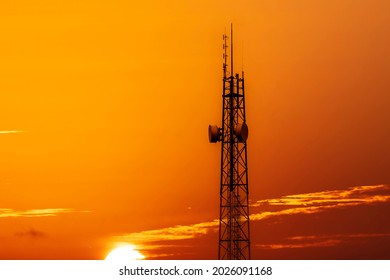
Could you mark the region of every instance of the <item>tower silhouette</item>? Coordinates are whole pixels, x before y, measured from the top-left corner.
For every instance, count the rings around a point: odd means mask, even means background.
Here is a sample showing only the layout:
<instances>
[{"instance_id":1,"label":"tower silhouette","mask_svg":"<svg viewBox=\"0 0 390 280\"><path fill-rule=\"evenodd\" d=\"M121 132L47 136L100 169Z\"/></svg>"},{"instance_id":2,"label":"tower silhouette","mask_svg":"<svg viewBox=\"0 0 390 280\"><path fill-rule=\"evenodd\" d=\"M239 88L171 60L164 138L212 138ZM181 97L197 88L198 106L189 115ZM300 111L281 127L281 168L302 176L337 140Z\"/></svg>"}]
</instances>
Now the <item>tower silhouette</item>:
<instances>
[{"instance_id":1,"label":"tower silhouette","mask_svg":"<svg viewBox=\"0 0 390 280\"><path fill-rule=\"evenodd\" d=\"M219 240L219 244L218 259L225 260L233 260L250 259L250 242L249 219L248 192L247 146L248 128L246 124L245 107L244 80L244 73L233 75L234 71L233 66L233 28L231 24L230 43L230 73L228 70L228 37L225 33L223 37L224 61L223 65L222 124L222 128L215 125L209 125L209 139L210 143L222 142L221 149L220 199Z\"/></svg>"}]
</instances>

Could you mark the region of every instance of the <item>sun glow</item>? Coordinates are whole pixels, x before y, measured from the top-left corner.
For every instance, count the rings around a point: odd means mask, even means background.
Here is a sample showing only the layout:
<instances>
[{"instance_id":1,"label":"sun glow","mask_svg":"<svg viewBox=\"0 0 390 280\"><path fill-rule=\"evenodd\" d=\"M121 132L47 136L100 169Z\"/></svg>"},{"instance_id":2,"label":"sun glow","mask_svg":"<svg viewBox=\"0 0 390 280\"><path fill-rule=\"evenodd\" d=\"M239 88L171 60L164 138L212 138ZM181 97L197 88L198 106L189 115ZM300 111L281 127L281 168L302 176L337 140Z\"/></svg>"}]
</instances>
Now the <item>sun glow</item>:
<instances>
[{"instance_id":1,"label":"sun glow","mask_svg":"<svg viewBox=\"0 0 390 280\"><path fill-rule=\"evenodd\" d=\"M115 261L119 261L138 260L145 259L145 256L135 249L135 247L131 245L125 245L114 249L106 256L105 260Z\"/></svg>"}]
</instances>

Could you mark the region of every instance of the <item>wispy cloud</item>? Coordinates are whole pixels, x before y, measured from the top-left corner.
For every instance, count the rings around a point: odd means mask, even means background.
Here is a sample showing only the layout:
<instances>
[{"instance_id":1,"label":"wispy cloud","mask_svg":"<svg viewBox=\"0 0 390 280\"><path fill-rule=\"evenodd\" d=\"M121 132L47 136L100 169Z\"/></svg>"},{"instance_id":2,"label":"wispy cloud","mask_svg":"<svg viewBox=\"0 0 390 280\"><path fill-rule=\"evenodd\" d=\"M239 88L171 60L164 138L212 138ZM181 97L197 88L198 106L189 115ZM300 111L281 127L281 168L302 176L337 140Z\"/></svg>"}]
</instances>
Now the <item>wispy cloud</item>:
<instances>
[{"instance_id":1,"label":"wispy cloud","mask_svg":"<svg viewBox=\"0 0 390 280\"><path fill-rule=\"evenodd\" d=\"M23 133L27 131L12 130L7 130L5 131L0 131L0 134L6 134L19 133Z\"/></svg>"},{"instance_id":2,"label":"wispy cloud","mask_svg":"<svg viewBox=\"0 0 390 280\"><path fill-rule=\"evenodd\" d=\"M301 248L320 247L330 247L338 245L341 243L341 240L330 239L326 240L313 242L297 243L290 243L282 244L284 243L276 244L262 244L254 245L257 247L263 249L277 250L278 249L297 249Z\"/></svg>"},{"instance_id":3,"label":"wispy cloud","mask_svg":"<svg viewBox=\"0 0 390 280\"><path fill-rule=\"evenodd\" d=\"M390 187L385 185L378 185L376 186L360 186L354 187L344 190L337 190L291 195L286 196L276 199L267 199L258 201L251 206L272 205L295 206L324 206L328 205L343 206L374 203L381 202L385 202L390 200L390 195L377 194L379 191L390 190Z\"/></svg>"},{"instance_id":4,"label":"wispy cloud","mask_svg":"<svg viewBox=\"0 0 390 280\"><path fill-rule=\"evenodd\" d=\"M5 208L1 209L0 207L0 218L17 217L48 217L57 216L60 214L79 212L81 212L73 209L65 208L57 208L41 209L19 210L17 210ZM89 212L87 211L80 211L83 212Z\"/></svg>"},{"instance_id":5,"label":"wispy cloud","mask_svg":"<svg viewBox=\"0 0 390 280\"><path fill-rule=\"evenodd\" d=\"M360 234L344 234L322 235L294 236L286 239L284 243L270 244L258 244L254 246L263 249L275 250L282 249L296 249L301 248L324 247L330 247L339 245L343 243L347 243L353 241L352 239L362 239L384 237L390 237L390 233L364 233Z\"/></svg>"},{"instance_id":6,"label":"wispy cloud","mask_svg":"<svg viewBox=\"0 0 390 280\"><path fill-rule=\"evenodd\" d=\"M251 205L251 212L256 212L249 216L252 222L284 215L311 214L338 208L379 203L390 202L390 187L385 185L378 185L376 186L359 186L341 190L335 190L284 196L276 199L260 200ZM126 234L113 237L117 241L129 242L141 245L164 241L172 241L196 238L203 236L212 231L217 231L219 223L218 219L212 220L214 221L198 223L190 225L178 225L171 227L150 230ZM290 248L329 246L334 246L341 242L338 238L333 237L309 242L304 242L289 244L258 245L267 248L279 249L290 245ZM279 210L257 212L263 206L275 206ZM285 206L285 208L280 210L280 206Z\"/></svg>"},{"instance_id":7,"label":"wispy cloud","mask_svg":"<svg viewBox=\"0 0 390 280\"><path fill-rule=\"evenodd\" d=\"M191 239L203 235L207 234L210 229L215 229L218 225L218 220L215 220L211 222L206 222L189 225L178 225L171 227L160 229L150 230L132 233L115 237L115 239L131 242L138 244L160 241L176 240Z\"/></svg>"},{"instance_id":8,"label":"wispy cloud","mask_svg":"<svg viewBox=\"0 0 390 280\"><path fill-rule=\"evenodd\" d=\"M46 234L40 231L36 230L32 228L26 231L20 232L15 233L15 236L20 237L27 237L32 239L36 239L43 238L47 235Z\"/></svg>"},{"instance_id":9,"label":"wispy cloud","mask_svg":"<svg viewBox=\"0 0 390 280\"><path fill-rule=\"evenodd\" d=\"M367 238L386 237L390 237L390 233L361 233L359 234L343 234L323 235L308 235L298 236L294 236L287 238L290 240L306 240L325 239L331 238L335 239L344 238Z\"/></svg>"},{"instance_id":10,"label":"wispy cloud","mask_svg":"<svg viewBox=\"0 0 390 280\"><path fill-rule=\"evenodd\" d=\"M293 195L289 195L276 199L259 200L251 206L256 207L267 205L274 206L283 206L292 207L282 210L257 213L250 215L251 220L260 220L276 216L298 214L311 214L325 211L330 209L367 204L381 203L390 201L390 195L382 192L386 191L390 192L390 187L385 185L378 185L376 186L360 186L354 187L344 190L336 190L319 192Z\"/></svg>"}]
</instances>

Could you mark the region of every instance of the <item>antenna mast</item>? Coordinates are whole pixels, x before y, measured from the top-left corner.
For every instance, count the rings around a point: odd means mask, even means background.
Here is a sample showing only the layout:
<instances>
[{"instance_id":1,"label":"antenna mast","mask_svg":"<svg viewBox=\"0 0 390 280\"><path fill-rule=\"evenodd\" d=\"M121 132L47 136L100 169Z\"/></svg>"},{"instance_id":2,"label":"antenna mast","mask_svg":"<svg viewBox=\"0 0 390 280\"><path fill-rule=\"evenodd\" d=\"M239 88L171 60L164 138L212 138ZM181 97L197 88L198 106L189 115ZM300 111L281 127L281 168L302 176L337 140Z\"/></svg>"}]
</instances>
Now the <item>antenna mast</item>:
<instances>
[{"instance_id":1,"label":"antenna mast","mask_svg":"<svg viewBox=\"0 0 390 280\"><path fill-rule=\"evenodd\" d=\"M231 46L230 53L230 74L227 70L227 38L226 33L223 37L224 60L223 67L224 74L223 81L223 101L222 128L215 125L209 125L209 140L211 143L222 142L221 149L220 199L219 240L219 245L218 258L235 260L246 259L250 259L249 216L248 193L247 150L248 125L246 125L244 84L244 78L238 74L233 75L233 27L231 24L230 42Z\"/></svg>"}]
</instances>

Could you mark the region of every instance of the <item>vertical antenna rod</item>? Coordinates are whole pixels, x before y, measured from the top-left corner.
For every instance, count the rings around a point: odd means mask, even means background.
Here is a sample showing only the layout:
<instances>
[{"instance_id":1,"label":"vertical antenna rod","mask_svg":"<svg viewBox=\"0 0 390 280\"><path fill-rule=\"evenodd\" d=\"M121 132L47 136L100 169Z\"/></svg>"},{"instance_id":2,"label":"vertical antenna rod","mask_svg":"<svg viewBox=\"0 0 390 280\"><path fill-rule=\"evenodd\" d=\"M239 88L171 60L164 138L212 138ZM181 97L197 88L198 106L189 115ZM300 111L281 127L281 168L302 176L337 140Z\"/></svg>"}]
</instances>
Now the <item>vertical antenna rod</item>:
<instances>
[{"instance_id":1,"label":"vertical antenna rod","mask_svg":"<svg viewBox=\"0 0 390 280\"><path fill-rule=\"evenodd\" d=\"M232 77L234 73L233 68L233 26L231 22L231 36L230 40L231 44L231 75Z\"/></svg>"}]
</instances>

